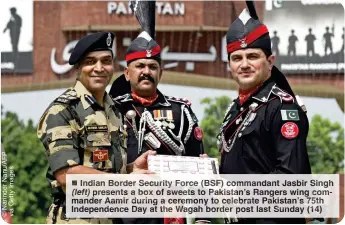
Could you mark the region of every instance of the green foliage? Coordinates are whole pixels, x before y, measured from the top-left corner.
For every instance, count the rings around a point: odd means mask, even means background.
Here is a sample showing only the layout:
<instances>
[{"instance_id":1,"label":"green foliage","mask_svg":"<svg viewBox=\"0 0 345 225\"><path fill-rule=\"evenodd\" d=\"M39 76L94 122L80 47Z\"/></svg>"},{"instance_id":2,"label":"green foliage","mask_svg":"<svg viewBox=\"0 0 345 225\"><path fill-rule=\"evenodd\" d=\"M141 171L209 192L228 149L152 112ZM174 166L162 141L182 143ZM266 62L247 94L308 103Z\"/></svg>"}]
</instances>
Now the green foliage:
<instances>
[{"instance_id":1,"label":"green foliage","mask_svg":"<svg viewBox=\"0 0 345 225\"><path fill-rule=\"evenodd\" d=\"M201 126L203 130L205 135L203 140L205 151L210 157L219 157L219 153L217 145L217 136L218 134L225 115L225 112L229 105L231 104L232 100L226 96L222 96L213 99L207 98L202 99L201 104L207 105L204 112L204 118L201 122Z\"/></svg>"},{"instance_id":2,"label":"green foliage","mask_svg":"<svg viewBox=\"0 0 345 225\"><path fill-rule=\"evenodd\" d=\"M231 99L226 96L222 96L213 99L207 98L202 99L201 104L207 105L204 112L204 118L201 122L201 126L203 130L204 134L203 142L205 151L209 157L212 157L220 159L220 155L217 144L217 136L220 130L220 128L224 118L226 109L228 108L232 101ZM211 221L212 224L223 224L225 219L221 218L212 218Z\"/></svg>"},{"instance_id":3,"label":"green foliage","mask_svg":"<svg viewBox=\"0 0 345 225\"><path fill-rule=\"evenodd\" d=\"M339 123L331 123L328 119L324 119L319 115L315 115L312 120L310 124L309 133L307 143L308 148L308 152L313 173L319 174L321 173L328 174L332 174L340 172L344 170L344 130Z\"/></svg>"},{"instance_id":4,"label":"green foliage","mask_svg":"<svg viewBox=\"0 0 345 225\"><path fill-rule=\"evenodd\" d=\"M2 137L2 147L5 151L7 156L7 168L13 167L14 173L15 174L13 191L15 192L14 197L14 206L10 207L14 209L12 220L13 223L45 223L45 219L49 205L51 204L50 191L48 183L45 178L45 174L47 169L47 162L43 147L36 135L36 129L31 120L26 124L19 120L17 115L15 113L5 112L2 116L1 124L2 128L1 139Z\"/></svg>"}]
</instances>

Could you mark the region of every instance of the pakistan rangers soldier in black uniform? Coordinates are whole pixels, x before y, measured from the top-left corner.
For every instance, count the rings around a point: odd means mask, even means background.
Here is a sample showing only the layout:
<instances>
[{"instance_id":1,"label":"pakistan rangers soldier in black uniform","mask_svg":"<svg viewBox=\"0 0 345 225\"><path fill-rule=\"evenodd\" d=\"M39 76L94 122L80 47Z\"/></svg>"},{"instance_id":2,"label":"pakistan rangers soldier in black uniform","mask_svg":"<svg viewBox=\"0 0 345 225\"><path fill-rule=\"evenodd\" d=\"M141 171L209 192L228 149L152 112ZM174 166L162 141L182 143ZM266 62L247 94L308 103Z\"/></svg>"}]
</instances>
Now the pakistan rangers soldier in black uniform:
<instances>
[{"instance_id":1,"label":"pakistan rangers soldier in black uniform","mask_svg":"<svg viewBox=\"0 0 345 225\"><path fill-rule=\"evenodd\" d=\"M149 34L150 29L145 30L145 25L144 29L128 48L126 56L127 67L125 69L125 74L119 77L112 85L110 93L117 105L118 104L124 119L128 134L128 162L132 162L141 154L149 149L157 150L157 154L198 156L204 152L202 142L202 131L198 125L198 121L191 108L191 104L187 99L171 97L164 95L156 88L162 75L161 60L160 55L161 49L157 42L151 37L154 33ZM149 25L150 28L155 25Z\"/></svg>"},{"instance_id":2,"label":"pakistan rangers soldier in black uniform","mask_svg":"<svg viewBox=\"0 0 345 225\"><path fill-rule=\"evenodd\" d=\"M202 142L203 134L201 129L198 125L198 121L191 108L191 104L187 99L165 96L156 88L162 75L161 59L160 55L161 49L157 42L154 39L154 17L155 9L153 1L138 1L143 5L136 6L136 9L147 9L146 13L140 12L145 18L137 17L142 26L143 30L135 40L133 40L127 51L126 58L127 66L125 69L125 74L115 80L110 90L110 94L121 111L128 134L128 163L132 162L139 156L150 149L156 150L157 154L185 156L194 156L199 157L204 151ZM143 219L137 219L127 220L128 223L185 223L182 218L147 218Z\"/></svg>"},{"instance_id":3,"label":"pakistan rangers soldier in black uniform","mask_svg":"<svg viewBox=\"0 0 345 225\"><path fill-rule=\"evenodd\" d=\"M239 86L239 97L234 100L227 110L219 136L219 146L221 153L220 173L225 174L310 174L311 170L307 151L306 142L309 126L305 108L301 102L299 97L295 95L283 74L273 65L274 59L271 49L271 42L267 27L259 21L252 1L246 1L249 9L249 14L246 8L229 28L227 35L227 49L231 74ZM238 219L237 223L305 223L305 219L283 218L250 218L246 219Z\"/></svg>"},{"instance_id":4,"label":"pakistan rangers soldier in black uniform","mask_svg":"<svg viewBox=\"0 0 345 225\"><path fill-rule=\"evenodd\" d=\"M84 219L66 218L66 210L65 206L66 198L65 192L66 188L66 174L95 174L118 173L128 173L138 169L147 167L146 157L150 152L138 159L133 169L133 164L126 166L126 133L123 128L122 116L119 111L115 109L114 103L105 90L113 74L113 48L114 34L109 32L100 32L83 37L76 45L69 59L69 64L74 65L78 75L75 86L67 90L52 102L39 121L37 133L45 148L49 164L47 178L51 185L53 199L53 203L49 209L49 214L47 218L47 223L116 223L122 220L117 220L97 218ZM140 173L149 173L142 170Z\"/></svg>"},{"instance_id":5,"label":"pakistan rangers soldier in black uniform","mask_svg":"<svg viewBox=\"0 0 345 225\"><path fill-rule=\"evenodd\" d=\"M150 149L157 151L157 154L193 156L198 156L204 153L202 141L203 134L201 129L198 125L198 121L191 108L191 103L186 99L164 96L157 88L157 95L151 100L143 99L128 88L129 93L115 97L114 100L124 116L124 121L128 134L128 151L127 153L128 163L132 162L140 155ZM112 87L115 88L119 85L121 80L123 81L122 86L127 83L122 76L115 81ZM109 94L114 93L112 88Z\"/></svg>"}]
</instances>

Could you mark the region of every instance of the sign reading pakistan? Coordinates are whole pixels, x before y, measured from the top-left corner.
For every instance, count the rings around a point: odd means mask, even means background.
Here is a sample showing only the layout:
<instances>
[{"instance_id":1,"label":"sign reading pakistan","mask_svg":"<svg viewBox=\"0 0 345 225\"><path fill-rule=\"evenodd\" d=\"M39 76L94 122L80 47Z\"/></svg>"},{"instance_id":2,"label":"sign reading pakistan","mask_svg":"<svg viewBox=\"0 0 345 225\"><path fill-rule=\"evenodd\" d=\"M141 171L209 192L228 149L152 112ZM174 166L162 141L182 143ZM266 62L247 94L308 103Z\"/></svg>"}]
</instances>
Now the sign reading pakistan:
<instances>
[{"instance_id":1,"label":"sign reading pakistan","mask_svg":"<svg viewBox=\"0 0 345 225\"><path fill-rule=\"evenodd\" d=\"M185 6L183 2L177 2L173 3L169 2L156 2L156 11L158 15L184 15L185 13ZM128 2L117 2L113 1L115 2L108 2L107 7L108 14L114 14L118 15L120 14L127 15L131 15L132 11L129 6Z\"/></svg>"},{"instance_id":2,"label":"sign reading pakistan","mask_svg":"<svg viewBox=\"0 0 345 225\"><path fill-rule=\"evenodd\" d=\"M0 29L2 29L0 36L1 48L0 46L1 56L1 73L31 73L33 70L32 47L33 37L33 0L13 0L11 1L2 1L2 5L0 8L0 13L3 19L0 22Z\"/></svg>"},{"instance_id":3,"label":"sign reading pakistan","mask_svg":"<svg viewBox=\"0 0 345 225\"><path fill-rule=\"evenodd\" d=\"M344 9L338 1L305 0L299 1L266 0L266 4L264 18L264 22L268 27L272 41L272 50L276 57L276 65L286 74L291 73L295 74L308 73L335 73L344 72Z\"/></svg>"}]
</instances>

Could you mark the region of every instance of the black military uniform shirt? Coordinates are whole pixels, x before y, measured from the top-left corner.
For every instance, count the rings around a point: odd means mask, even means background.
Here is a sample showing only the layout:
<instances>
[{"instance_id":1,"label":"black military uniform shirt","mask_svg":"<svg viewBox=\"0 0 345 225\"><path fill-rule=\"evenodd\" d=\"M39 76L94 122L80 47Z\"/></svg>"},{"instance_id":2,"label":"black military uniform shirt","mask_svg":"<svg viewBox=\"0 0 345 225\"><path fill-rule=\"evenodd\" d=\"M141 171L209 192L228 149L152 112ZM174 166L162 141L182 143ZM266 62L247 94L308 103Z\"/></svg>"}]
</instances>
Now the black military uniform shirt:
<instances>
[{"instance_id":1,"label":"black military uniform shirt","mask_svg":"<svg viewBox=\"0 0 345 225\"><path fill-rule=\"evenodd\" d=\"M157 154L172 155L197 156L204 153L202 141L202 132L198 125L196 117L190 107L190 102L184 99L176 98L165 96L157 90L158 98L151 106L145 107L140 103L133 100L131 94L127 94L114 98L115 103L119 106L121 112L124 117L124 123L126 127L128 135L127 149L127 155L128 163L132 162L141 154L146 151L151 149L157 151ZM140 144L138 147L138 138Z\"/></svg>"},{"instance_id":2,"label":"black military uniform shirt","mask_svg":"<svg viewBox=\"0 0 345 225\"><path fill-rule=\"evenodd\" d=\"M120 110L124 118L124 123L127 128L128 137L127 146L127 163L133 162L139 155L148 150L156 150L157 154L170 155L175 155L194 156L199 157L199 155L204 153L202 141L202 132L200 128L196 117L190 107L190 102L184 99L165 96L157 90L158 96L157 100L150 106L146 107L132 98L131 94L126 94L113 99ZM160 224L164 223L163 218L128 218L123 219L124 223L135 224ZM142 147L138 147L138 139L142 141Z\"/></svg>"},{"instance_id":3,"label":"black military uniform shirt","mask_svg":"<svg viewBox=\"0 0 345 225\"><path fill-rule=\"evenodd\" d=\"M219 137L219 146L222 153L220 169L220 173L225 174L277 174L281 173L288 174L307 174L311 173L310 165L307 153L306 142L309 126L307 115L296 102L294 97L277 87L273 79L268 79L257 92L250 96L248 100L240 105L238 97L230 106L224 120Z\"/></svg>"}]
</instances>

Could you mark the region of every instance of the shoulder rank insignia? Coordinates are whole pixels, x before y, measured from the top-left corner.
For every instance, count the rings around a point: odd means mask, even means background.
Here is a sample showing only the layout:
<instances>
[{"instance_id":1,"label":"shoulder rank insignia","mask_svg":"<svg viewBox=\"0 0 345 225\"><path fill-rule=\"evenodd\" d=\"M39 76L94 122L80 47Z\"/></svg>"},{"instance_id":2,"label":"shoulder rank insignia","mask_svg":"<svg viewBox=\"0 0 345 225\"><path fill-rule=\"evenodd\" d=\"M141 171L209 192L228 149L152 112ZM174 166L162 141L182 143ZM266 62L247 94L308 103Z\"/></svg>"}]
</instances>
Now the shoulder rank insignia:
<instances>
[{"instance_id":1,"label":"shoulder rank insignia","mask_svg":"<svg viewBox=\"0 0 345 225\"><path fill-rule=\"evenodd\" d=\"M186 98L178 98L176 97L166 96L166 99L169 101L180 103L184 104L188 106L191 106L192 103Z\"/></svg>"},{"instance_id":2,"label":"shoulder rank insignia","mask_svg":"<svg viewBox=\"0 0 345 225\"><path fill-rule=\"evenodd\" d=\"M118 97L113 98L113 101L118 103L120 102L124 102L131 101L132 99L130 94L128 93L120 96L116 96Z\"/></svg>"},{"instance_id":3,"label":"shoulder rank insignia","mask_svg":"<svg viewBox=\"0 0 345 225\"><path fill-rule=\"evenodd\" d=\"M305 105L300 96L296 95L295 98L296 96L296 100L298 104L302 109L305 113L307 113L307 109Z\"/></svg>"},{"instance_id":4,"label":"shoulder rank insignia","mask_svg":"<svg viewBox=\"0 0 345 225\"><path fill-rule=\"evenodd\" d=\"M73 89L69 89L67 90L57 98L56 97L55 102L57 102L65 104L69 104L72 100L74 100L78 98L76 91Z\"/></svg>"},{"instance_id":5,"label":"shoulder rank insignia","mask_svg":"<svg viewBox=\"0 0 345 225\"><path fill-rule=\"evenodd\" d=\"M294 102L294 100L293 96L292 96L288 93L279 88L275 85L272 89L272 93L277 96L281 99L281 102Z\"/></svg>"}]
</instances>

